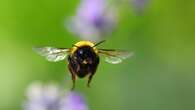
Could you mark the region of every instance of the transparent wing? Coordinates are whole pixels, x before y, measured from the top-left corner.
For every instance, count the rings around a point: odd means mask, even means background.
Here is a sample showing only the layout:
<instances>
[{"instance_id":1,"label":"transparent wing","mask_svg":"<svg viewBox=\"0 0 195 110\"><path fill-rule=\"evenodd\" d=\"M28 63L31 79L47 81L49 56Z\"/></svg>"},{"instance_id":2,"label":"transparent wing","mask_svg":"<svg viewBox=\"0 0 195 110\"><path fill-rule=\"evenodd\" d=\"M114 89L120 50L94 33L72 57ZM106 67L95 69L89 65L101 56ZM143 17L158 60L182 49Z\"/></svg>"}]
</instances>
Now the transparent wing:
<instances>
[{"instance_id":1,"label":"transparent wing","mask_svg":"<svg viewBox=\"0 0 195 110\"><path fill-rule=\"evenodd\" d=\"M59 61L64 60L69 53L69 49L67 48L61 48L47 47L44 47L40 48L33 48L34 51L40 55L46 58L48 61L55 62Z\"/></svg>"},{"instance_id":2,"label":"transparent wing","mask_svg":"<svg viewBox=\"0 0 195 110\"><path fill-rule=\"evenodd\" d=\"M99 54L101 54L105 56L105 61L112 64L116 64L120 63L124 60L128 58L133 56L134 54L135 53L126 51L122 50L119 50L105 49L99 49Z\"/></svg>"}]
</instances>

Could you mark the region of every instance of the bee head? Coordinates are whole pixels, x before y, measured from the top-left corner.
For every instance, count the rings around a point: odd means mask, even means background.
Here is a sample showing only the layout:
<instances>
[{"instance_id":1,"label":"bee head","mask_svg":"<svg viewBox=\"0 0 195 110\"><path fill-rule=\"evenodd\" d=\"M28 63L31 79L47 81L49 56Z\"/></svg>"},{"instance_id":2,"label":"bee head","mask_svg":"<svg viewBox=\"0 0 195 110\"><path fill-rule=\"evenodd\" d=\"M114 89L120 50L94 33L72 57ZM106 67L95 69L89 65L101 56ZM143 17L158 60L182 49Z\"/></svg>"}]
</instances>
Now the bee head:
<instances>
[{"instance_id":1,"label":"bee head","mask_svg":"<svg viewBox=\"0 0 195 110\"><path fill-rule=\"evenodd\" d=\"M71 51L70 50L71 54L75 54L73 53L78 49L86 46L90 47L94 50L97 55L98 51L96 47L98 45L104 41L101 41L101 42L94 44L96 43L93 43L89 41L80 41L75 44L71 46L73 47L70 49Z\"/></svg>"}]
</instances>

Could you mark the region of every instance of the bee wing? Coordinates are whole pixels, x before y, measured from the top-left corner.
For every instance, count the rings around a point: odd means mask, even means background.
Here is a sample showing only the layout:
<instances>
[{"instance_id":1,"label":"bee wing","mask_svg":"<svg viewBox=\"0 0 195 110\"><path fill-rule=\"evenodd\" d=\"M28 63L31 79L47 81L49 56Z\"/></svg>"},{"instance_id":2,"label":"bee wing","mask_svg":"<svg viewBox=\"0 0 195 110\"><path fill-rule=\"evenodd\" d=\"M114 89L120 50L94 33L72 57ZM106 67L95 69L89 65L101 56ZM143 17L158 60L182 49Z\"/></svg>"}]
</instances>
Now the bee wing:
<instances>
[{"instance_id":1,"label":"bee wing","mask_svg":"<svg viewBox=\"0 0 195 110\"><path fill-rule=\"evenodd\" d=\"M130 52L122 50L118 50L106 49L99 49L99 54L101 54L105 56L105 61L112 64L117 64L122 62L123 60L133 56L135 54L132 52Z\"/></svg>"},{"instance_id":2,"label":"bee wing","mask_svg":"<svg viewBox=\"0 0 195 110\"><path fill-rule=\"evenodd\" d=\"M67 48L61 48L47 47L43 47L39 48L33 48L34 51L40 55L46 58L48 61L55 62L59 61L64 60L69 53L69 49Z\"/></svg>"}]
</instances>

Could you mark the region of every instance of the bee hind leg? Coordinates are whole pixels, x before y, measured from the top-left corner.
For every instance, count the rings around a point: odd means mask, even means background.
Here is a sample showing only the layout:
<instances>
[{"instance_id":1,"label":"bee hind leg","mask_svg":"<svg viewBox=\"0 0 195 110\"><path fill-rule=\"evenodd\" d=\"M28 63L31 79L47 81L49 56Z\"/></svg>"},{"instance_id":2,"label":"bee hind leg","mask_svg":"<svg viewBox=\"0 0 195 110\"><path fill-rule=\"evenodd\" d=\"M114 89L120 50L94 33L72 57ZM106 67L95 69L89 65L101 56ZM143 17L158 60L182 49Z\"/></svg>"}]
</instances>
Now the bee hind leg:
<instances>
[{"instance_id":1,"label":"bee hind leg","mask_svg":"<svg viewBox=\"0 0 195 110\"><path fill-rule=\"evenodd\" d=\"M72 86L71 90L74 90L75 86L76 77L75 74L71 73L72 77Z\"/></svg>"},{"instance_id":2,"label":"bee hind leg","mask_svg":"<svg viewBox=\"0 0 195 110\"><path fill-rule=\"evenodd\" d=\"M92 80L93 76L93 74L90 74L88 79L87 86L88 87L90 87L90 84Z\"/></svg>"},{"instance_id":3,"label":"bee hind leg","mask_svg":"<svg viewBox=\"0 0 195 110\"><path fill-rule=\"evenodd\" d=\"M71 90L74 90L75 86L76 79L76 75L72 69L70 65L68 67L70 71L72 79L72 86Z\"/></svg>"}]
</instances>

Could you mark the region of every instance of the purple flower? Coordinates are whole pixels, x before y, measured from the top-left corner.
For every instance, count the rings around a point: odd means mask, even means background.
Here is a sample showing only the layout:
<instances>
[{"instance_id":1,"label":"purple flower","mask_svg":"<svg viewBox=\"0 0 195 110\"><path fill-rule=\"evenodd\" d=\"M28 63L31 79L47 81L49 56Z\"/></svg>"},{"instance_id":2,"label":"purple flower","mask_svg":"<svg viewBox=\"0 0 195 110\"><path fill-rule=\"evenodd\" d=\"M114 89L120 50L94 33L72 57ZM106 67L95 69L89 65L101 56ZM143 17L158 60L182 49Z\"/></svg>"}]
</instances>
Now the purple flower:
<instances>
[{"instance_id":1,"label":"purple flower","mask_svg":"<svg viewBox=\"0 0 195 110\"><path fill-rule=\"evenodd\" d=\"M147 5L149 1L150 0L131 0L131 1L134 11L138 14L144 13L143 12Z\"/></svg>"},{"instance_id":2,"label":"purple flower","mask_svg":"<svg viewBox=\"0 0 195 110\"><path fill-rule=\"evenodd\" d=\"M106 0L82 0L81 3L78 8L77 13L77 14L69 19L68 24L67 26L69 30L75 34L76 34L82 39L95 41L102 40L105 36L106 34L111 33L116 23L116 11L113 7L109 6Z\"/></svg>"},{"instance_id":3,"label":"purple flower","mask_svg":"<svg viewBox=\"0 0 195 110\"><path fill-rule=\"evenodd\" d=\"M88 110L88 108L84 99L82 96L75 92L65 92L61 90L58 86L54 84L44 85L38 82L36 82L29 86L29 87L27 90L27 99L24 103L23 106L23 110Z\"/></svg>"},{"instance_id":4,"label":"purple flower","mask_svg":"<svg viewBox=\"0 0 195 110\"><path fill-rule=\"evenodd\" d=\"M59 110L87 110L87 108L84 100L79 94L74 92L69 92L71 93L67 94L66 98L62 99L60 102Z\"/></svg>"}]
</instances>

